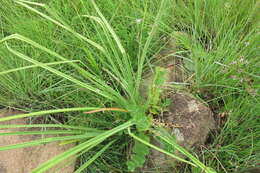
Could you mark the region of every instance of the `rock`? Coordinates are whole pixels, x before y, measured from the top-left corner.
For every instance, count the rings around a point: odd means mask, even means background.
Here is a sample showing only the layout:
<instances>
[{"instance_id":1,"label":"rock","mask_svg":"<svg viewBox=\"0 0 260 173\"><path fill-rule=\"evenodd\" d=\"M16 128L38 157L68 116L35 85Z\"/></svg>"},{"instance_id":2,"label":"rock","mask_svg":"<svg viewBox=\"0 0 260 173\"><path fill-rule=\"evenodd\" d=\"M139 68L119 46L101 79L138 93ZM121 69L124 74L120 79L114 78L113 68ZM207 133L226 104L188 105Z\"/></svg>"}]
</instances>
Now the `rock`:
<instances>
[{"instance_id":1,"label":"rock","mask_svg":"<svg viewBox=\"0 0 260 173\"><path fill-rule=\"evenodd\" d=\"M204 144L211 130L215 129L215 122L212 111L202 102L187 93L177 93L170 97L172 101L168 112L163 114L163 117L159 117L167 124L172 124L172 126L167 128L170 133L176 137L176 142L183 147L190 150ZM166 172L168 173L173 172L174 167L177 161L156 150L151 149L148 159L145 170L160 170L160 172ZM160 143L153 139L152 138L152 143L157 146L160 146ZM178 155L183 158L184 156L177 152L173 153Z\"/></svg>"},{"instance_id":2,"label":"rock","mask_svg":"<svg viewBox=\"0 0 260 173\"><path fill-rule=\"evenodd\" d=\"M211 130L215 128L215 121L213 117L213 113L207 105L186 91L185 87L177 91L172 89L172 87L165 87L164 91L161 97L168 98L172 101L168 109L168 111L154 117L158 121L170 126L165 127L171 134L176 137L176 142L180 145L188 150L190 150L204 144ZM161 52L162 57L169 57L163 60L161 64L154 64L167 69L166 81L166 85L172 82L179 82L181 83L188 79L188 72L183 71L183 63L180 59L173 56L166 56L176 52L176 41L171 38L166 47L166 49ZM151 149L150 153L148 157L147 161L142 169L138 169L137 173L138 172L157 172L164 173L179 172L175 169L177 161L156 150ZM151 83L152 76L151 72L148 72L141 85L140 92L145 99L147 96L147 91ZM151 143L157 146L161 145L153 136L151 139ZM178 152L172 153L174 154L184 158L185 157Z\"/></svg>"},{"instance_id":3,"label":"rock","mask_svg":"<svg viewBox=\"0 0 260 173\"><path fill-rule=\"evenodd\" d=\"M26 148L3 151L0 151L0 173L27 173L41 164L48 160L72 147L72 145L61 145L57 142L53 143L49 143L44 145L35 146ZM45 137L50 137L54 135L45 136L39 135L24 135L16 136L18 135L12 136L0 136L0 147L8 145L31 141ZM46 173L51 173L55 172L62 173L71 173L74 171L75 163L76 163L75 159L71 159L73 160L67 161L71 164L69 164L65 161L51 169ZM0 122L0 125L22 124L26 124L26 119L18 119L14 120L5 122ZM20 114L23 112L8 110L0 110L0 117L10 116L16 114ZM0 133L2 133L18 131L18 129L0 129ZM19 129L19 131L24 131L24 129ZM57 169L62 168L59 170Z\"/></svg>"},{"instance_id":4,"label":"rock","mask_svg":"<svg viewBox=\"0 0 260 173\"><path fill-rule=\"evenodd\" d=\"M171 97L172 102L169 108L169 112L163 117L164 121L180 125L180 128L175 128L171 129L173 134L177 135L176 136L177 143L187 148L204 144L211 129L215 129L215 121L213 117L213 114L209 107L202 102L187 93L177 93Z\"/></svg>"}]
</instances>

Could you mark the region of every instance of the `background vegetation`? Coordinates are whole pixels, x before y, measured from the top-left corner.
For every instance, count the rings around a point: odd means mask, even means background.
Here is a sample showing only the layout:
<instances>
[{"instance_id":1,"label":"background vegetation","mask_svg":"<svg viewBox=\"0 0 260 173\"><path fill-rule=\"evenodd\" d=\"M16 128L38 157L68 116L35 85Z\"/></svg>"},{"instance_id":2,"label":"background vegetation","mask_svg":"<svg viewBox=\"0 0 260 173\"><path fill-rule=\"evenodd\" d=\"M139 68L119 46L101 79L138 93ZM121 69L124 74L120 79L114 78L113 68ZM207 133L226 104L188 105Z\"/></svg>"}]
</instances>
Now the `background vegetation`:
<instances>
[{"instance_id":1,"label":"background vegetation","mask_svg":"<svg viewBox=\"0 0 260 173\"><path fill-rule=\"evenodd\" d=\"M255 0L168 0L167 8L163 8L163 13L158 23L159 30L152 40L146 54L144 67L148 67L154 55L165 46L164 37L175 37L179 43L179 51L186 51L181 55L192 60L191 69L194 73L189 87L190 92L207 102L213 110L219 125L219 129L211 135L207 145L202 147L199 157L205 165L213 168L218 172L233 172L246 167L255 166L259 163L260 143L260 127L259 80L260 76L259 51L259 1ZM114 100L110 100L94 93L83 89L63 78L42 68L33 68L7 73L7 70L28 66L32 64L17 57L9 52L4 44L0 44L0 106L32 112L43 110L77 107L112 107L117 106ZM33 12L10 0L1 0L0 13L0 39L15 33L22 35L56 52L69 60L75 60L82 68L86 69L115 88L119 93L123 91L108 74L109 64L104 68L105 56L92 46L77 38L71 33ZM159 10L161 0L151 0L135 1L125 0L95 0L98 7L114 29L127 53L133 73L137 72L142 51L148 38ZM79 33L104 46L111 52L110 57L120 57L110 41L99 25L89 18L81 18L80 15L90 15L97 16L97 12L93 7L90 2L81 0L47 0L43 2L56 11L53 15ZM127 119L121 112L109 112L86 115L79 112L45 117L45 121L80 126L97 127L101 129L110 129L119 125ZM125 147L133 140L127 136L113 137L117 141L88 167L84 172L107 172L111 170L122 172L126 171L127 152ZM56 62L56 58L21 41L11 40L9 44L14 48L34 59L43 63ZM76 69L63 62L62 64L51 65L56 69L72 76L79 80L89 83L90 82L79 75ZM103 148L106 144L101 144L80 157L80 163L83 163ZM182 31L190 35L188 37L176 37L176 31ZM200 172L187 166L180 172ZM122 77L127 77L132 72L125 72ZM41 8L40 12L47 12Z\"/></svg>"}]
</instances>

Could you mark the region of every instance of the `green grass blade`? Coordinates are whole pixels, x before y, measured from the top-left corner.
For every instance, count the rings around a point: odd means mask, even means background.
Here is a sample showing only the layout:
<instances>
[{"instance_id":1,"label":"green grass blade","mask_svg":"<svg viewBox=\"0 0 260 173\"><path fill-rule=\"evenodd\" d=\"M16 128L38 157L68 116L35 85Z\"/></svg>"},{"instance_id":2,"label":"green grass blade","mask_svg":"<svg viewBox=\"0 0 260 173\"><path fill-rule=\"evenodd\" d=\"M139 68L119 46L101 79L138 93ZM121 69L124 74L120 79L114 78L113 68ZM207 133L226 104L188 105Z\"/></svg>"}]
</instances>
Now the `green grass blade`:
<instances>
[{"instance_id":1,"label":"green grass blade","mask_svg":"<svg viewBox=\"0 0 260 173\"><path fill-rule=\"evenodd\" d=\"M56 135L61 134L82 134L82 131L78 131L74 130L75 131L69 130L48 130L44 131L25 131L9 132L3 132L5 133L1 132L0 135L1 136L5 136L20 135L49 135L58 134Z\"/></svg>"},{"instance_id":2,"label":"green grass blade","mask_svg":"<svg viewBox=\"0 0 260 173\"><path fill-rule=\"evenodd\" d=\"M67 136L59 137L53 137L42 139L37 140L33 141L27 142L16 144L11 145L3 146L0 147L0 151L15 149L29 147L33 146L40 145L52 142L62 141L71 140L75 140L86 139L94 137L99 135L101 133L86 133L88 134L80 135Z\"/></svg>"},{"instance_id":3,"label":"green grass blade","mask_svg":"<svg viewBox=\"0 0 260 173\"><path fill-rule=\"evenodd\" d=\"M80 166L74 173L80 173L85 169L91 164L101 155L102 155L102 153L110 147L110 145L115 141L112 141L106 145L90 159Z\"/></svg>"},{"instance_id":4,"label":"green grass blade","mask_svg":"<svg viewBox=\"0 0 260 173\"><path fill-rule=\"evenodd\" d=\"M31 58L19 52L12 49L6 44L8 50L12 53L21 58L25 60L41 67L53 73L74 83L82 87L102 96L111 100L113 100L113 98L109 95L103 91L103 92L95 87L89 85L74 78L69 75L68 75L53 68L46 65L45 64L38 61L34 60Z\"/></svg>"},{"instance_id":5,"label":"green grass blade","mask_svg":"<svg viewBox=\"0 0 260 173\"><path fill-rule=\"evenodd\" d=\"M100 79L95 75L94 75L83 69L79 66L77 64L70 62L72 63L68 63L68 64L77 69L80 74L84 77L89 80L104 92L106 91L112 95L119 99L123 100L123 97L119 94L112 88L105 83L106 82ZM8 41L8 40L17 39L27 43L41 50L50 54L59 59L64 61L68 61L69 60L65 58L53 51L39 44L28 38L18 34L13 34L2 39L0 42L1 43ZM110 99L113 99L112 96L110 96Z\"/></svg>"},{"instance_id":6,"label":"green grass blade","mask_svg":"<svg viewBox=\"0 0 260 173\"><path fill-rule=\"evenodd\" d=\"M43 51L48 53L48 54L52 55L57 58L64 61L69 61L69 60L60 55L53 51L37 43L30 39L19 34L13 34L6 37L1 40L0 39L0 43L2 43L13 39L17 39L24 42L29 44ZM86 71L76 64L72 62L70 62L69 65L70 65L78 70L81 75L87 78L94 78L96 77Z\"/></svg>"},{"instance_id":7,"label":"green grass blade","mask_svg":"<svg viewBox=\"0 0 260 173\"><path fill-rule=\"evenodd\" d=\"M0 129L17 128L59 128L70 129L74 129L88 131L103 131L101 130L100 130L93 128L82 127L78 126L74 126L59 124L33 124L23 125L17 124L19 125L0 125Z\"/></svg>"},{"instance_id":8,"label":"green grass blade","mask_svg":"<svg viewBox=\"0 0 260 173\"><path fill-rule=\"evenodd\" d=\"M65 29L70 32L74 34L77 38L82 39L88 42L96 47L104 53L105 53L105 49L96 43L88 39L82 35L76 32L69 26L62 21L61 20L61 18L50 8L46 5L42 5L42 3L40 6L44 7L49 13L53 15L57 18L60 19L60 21L55 20L48 16L31 7L27 5L26 6L27 1L24 1L18 0L17 3L27 8L32 11L33 11L50 21ZM123 101L122 96L121 99L119 94L118 96L118 93L114 91L111 87L107 86L105 88L111 93L112 93L122 101ZM92 76L91 80L95 80L96 79L95 75L94 77ZM122 44L118 42L119 40L117 36L116 42L119 44ZM104 87L106 83L102 82L101 82ZM113 33L114 37L116 36L114 31ZM117 75L120 75L120 73L117 73ZM131 68L128 68L128 72L129 70ZM111 32L111 28L110 26L110 30ZM122 47L121 45L121 49L122 51ZM36 3L35 5L37 5ZM99 81L100 83L100 80Z\"/></svg>"},{"instance_id":9,"label":"green grass blade","mask_svg":"<svg viewBox=\"0 0 260 173\"><path fill-rule=\"evenodd\" d=\"M43 13L39 11L34 8L33 8L26 4L29 1L24 1L19 0L15 1L15 2L28 9L31 11L35 12L36 13L46 19L57 25L70 32L78 38L83 40L87 42L98 49L103 52L105 52L104 48L100 45L89 39L78 33L71 28L67 26L64 25L58 21L53 19L45 14L43 14ZM46 5L44 4L39 5L42 7L46 7ZM38 4L33 4L36 5Z\"/></svg>"},{"instance_id":10,"label":"green grass blade","mask_svg":"<svg viewBox=\"0 0 260 173\"><path fill-rule=\"evenodd\" d=\"M161 3L158 14L157 15L155 19L155 21L152 28L150 33L145 43L144 47L142 51L141 57L138 58L138 68L137 72L136 87L136 92L138 92L139 87L141 80L143 69L144 62L148 52L148 49L155 34L158 28L159 23L162 16L163 12L165 9L167 0L162 0Z\"/></svg>"},{"instance_id":11,"label":"green grass blade","mask_svg":"<svg viewBox=\"0 0 260 173\"><path fill-rule=\"evenodd\" d=\"M130 136L134 138L136 140L154 149L167 155L175 159L180 161L191 165L197 167L197 165L193 164L193 163L183 159L177 156L162 149L156 146L155 146L144 140L143 140L132 133L131 134L130 128L128 128L128 132Z\"/></svg>"},{"instance_id":12,"label":"green grass blade","mask_svg":"<svg viewBox=\"0 0 260 173\"><path fill-rule=\"evenodd\" d=\"M99 144L106 139L111 136L133 125L134 124L130 121L127 122L113 129L107 131L87 141L82 143L55 157L49 160L41 165L37 168L32 171L32 173L42 173L46 171L54 166L60 162L74 155L83 150L87 151ZM89 148L86 150L84 149Z\"/></svg>"},{"instance_id":13,"label":"green grass blade","mask_svg":"<svg viewBox=\"0 0 260 173\"><path fill-rule=\"evenodd\" d=\"M43 7L45 6L45 4L34 2L23 0L18 0L21 2L27 3L28 4L35 5Z\"/></svg>"},{"instance_id":14,"label":"green grass blade","mask_svg":"<svg viewBox=\"0 0 260 173\"><path fill-rule=\"evenodd\" d=\"M21 67L8 70L0 72L0 75L4 75L10 73L22 70L31 69L31 68L40 67L39 65L31 65L29 66ZM79 60L72 60L70 61L59 61L50 63L46 63L44 64L48 66L55 65L63 64L67 63L80 62Z\"/></svg>"},{"instance_id":15,"label":"green grass blade","mask_svg":"<svg viewBox=\"0 0 260 173\"><path fill-rule=\"evenodd\" d=\"M113 56L112 58L108 55L110 54L106 54L106 59L102 60L104 61L108 61L106 62L107 64L108 62L112 65L108 65L109 69L115 73L117 77L118 76L121 79L123 79L122 75L123 75L119 70L117 66L118 65L122 65L122 63L121 58L118 58L118 56ZM83 17L88 18L93 20L100 25L103 30L105 34L104 34L108 41L109 40L110 40L109 36L107 32L107 29L104 23L99 17L86 15L82 15L78 17ZM111 47L113 47L113 43L111 41L107 44ZM102 62L103 63L104 65L104 62ZM115 51L117 51L116 49Z\"/></svg>"},{"instance_id":16,"label":"green grass blade","mask_svg":"<svg viewBox=\"0 0 260 173\"><path fill-rule=\"evenodd\" d=\"M104 30L105 33L109 32L114 40L122 55L122 57L117 55L115 55L115 58L118 63L120 71L122 72L123 78L121 76L120 79L122 81L127 80L128 82L128 89L126 90L129 94L130 96L133 95L129 93L132 93L134 91L134 87L133 83L134 79L133 74L133 69L130 62L129 57L128 57L124 48L119 38L112 27L102 13L96 4L94 0L91 0L92 3L101 20L99 18L95 17L90 17L93 19L101 25ZM113 50L115 51L113 47L114 43L110 41L110 45ZM117 73L118 77L122 75ZM107 35L108 40L110 40L108 36ZM86 16L84 17L88 17L90 16Z\"/></svg>"},{"instance_id":17,"label":"green grass blade","mask_svg":"<svg viewBox=\"0 0 260 173\"><path fill-rule=\"evenodd\" d=\"M109 31L116 42L122 54L125 54L126 52L123 46L122 45L120 40L116 34L113 29L108 22L99 9L96 4L94 0L91 0L91 2L93 5L99 16L100 16L106 27Z\"/></svg>"},{"instance_id":18,"label":"green grass blade","mask_svg":"<svg viewBox=\"0 0 260 173\"><path fill-rule=\"evenodd\" d=\"M7 121L15 119L31 117L46 115L51 114L58 113L73 112L80 111L95 110L100 108L86 107L80 107L78 108L72 108L56 109L43 111L30 113L26 114L13 115L11 116L0 118L0 122Z\"/></svg>"},{"instance_id":19,"label":"green grass blade","mask_svg":"<svg viewBox=\"0 0 260 173\"><path fill-rule=\"evenodd\" d=\"M121 80L117 80L129 94L133 92L126 89L130 87L135 87L132 85L133 79L133 73L132 69L131 64L128 57L127 56L125 52L122 56L114 55L112 58L109 56L106 57L108 62L110 62L111 66L110 70L114 72L114 74L111 72L108 73L114 78L117 78ZM119 40L119 39L113 30L111 26L109 27L107 26L103 20L101 20L101 18L95 16L83 15L79 16L81 17L85 17L93 20L99 24L102 28L106 36L110 46L113 51L113 52L117 52L117 49L114 48L114 44L111 40L108 34L109 31L112 36L114 35L114 40ZM125 87L123 86L126 81L126 79L128 83L127 86L127 88ZM118 47L122 46L120 42L120 40L118 44L117 42ZM108 22L107 23L109 26Z\"/></svg>"},{"instance_id":20,"label":"green grass blade","mask_svg":"<svg viewBox=\"0 0 260 173\"><path fill-rule=\"evenodd\" d=\"M159 132L159 136L158 133L154 133L157 134L159 138L160 138L164 141L173 146L174 148L187 157L191 160L197 165L204 171L207 173L216 173L215 171L210 168L206 166L195 157L191 154L185 149L179 145L174 141L169 138L164 136L165 135L160 134L160 132L158 131L155 132Z\"/></svg>"}]
</instances>

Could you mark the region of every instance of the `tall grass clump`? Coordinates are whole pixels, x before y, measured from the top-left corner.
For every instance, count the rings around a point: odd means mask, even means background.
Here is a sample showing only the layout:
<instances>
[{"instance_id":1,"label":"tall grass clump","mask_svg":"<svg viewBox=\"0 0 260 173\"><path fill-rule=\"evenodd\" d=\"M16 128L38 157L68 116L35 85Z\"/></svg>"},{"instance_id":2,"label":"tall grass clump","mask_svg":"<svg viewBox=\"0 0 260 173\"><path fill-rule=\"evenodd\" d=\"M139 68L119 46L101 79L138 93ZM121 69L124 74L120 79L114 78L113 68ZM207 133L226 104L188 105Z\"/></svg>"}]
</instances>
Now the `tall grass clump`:
<instances>
[{"instance_id":1,"label":"tall grass clump","mask_svg":"<svg viewBox=\"0 0 260 173\"><path fill-rule=\"evenodd\" d=\"M205 164L214 167L217 172L235 172L244 168L257 166L259 158L260 144L257 139L260 137L259 128L259 115L260 111L259 106L259 38L259 1L252 0L246 1L237 1L233 0L225 1L176 1L173 16L175 27L190 34L187 36L178 36L181 45L184 50L190 51L189 56L194 63L186 65L194 74L192 81L191 89L194 94L207 101L214 112L220 129L210 137L211 144L206 147L202 146L202 156L205 160Z\"/></svg>"}]
</instances>

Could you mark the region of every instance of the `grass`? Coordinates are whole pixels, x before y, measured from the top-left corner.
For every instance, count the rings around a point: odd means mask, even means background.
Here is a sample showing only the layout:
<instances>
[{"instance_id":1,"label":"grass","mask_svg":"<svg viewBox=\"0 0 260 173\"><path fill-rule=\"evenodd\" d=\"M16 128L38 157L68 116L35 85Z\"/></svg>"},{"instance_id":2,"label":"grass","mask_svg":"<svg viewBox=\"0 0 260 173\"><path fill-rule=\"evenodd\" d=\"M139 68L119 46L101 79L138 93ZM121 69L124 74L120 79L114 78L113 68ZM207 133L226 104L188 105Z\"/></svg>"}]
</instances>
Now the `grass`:
<instances>
[{"instance_id":1,"label":"grass","mask_svg":"<svg viewBox=\"0 0 260 173\"><path fill-rule=\"evenodd\" d=\"M214 111L220 127L210 138L209 144L203 147L198 157L204 163L196 162L198 158L189 157L192 162L201 167L205 165L212 168L217 172L233 172L247 167L256 166L259 160L260 146L259 118L260 112L259 105L259 15L257 11L259 7L259 0L214 0L210 1L196 0L183 1L179 0L165 0L163 5L160 0L130 1L107 0L105 4L100 0L95 1L96 5L87 1L77 0L45 1L49 8L45 8L40 4L34 4L23 1L4 0L0 8L0 39L6 39L0 46L0 105L34 113L17 116L35 117L44 114L45 122L54 123L65 123L70 128L73 135L62 138L46 139L22 145L31 145L58 140L76 141L80 144L36 169L35 172L43 171L52 166L60 160L75 154L79 155L80 161L79 170L84 172L107 172L111 170L118 172L127 172L127 155L130 143L134 143L134 139L139 139L136 134L143 131L142 125L150 124L144 113L148 105L140 106L144 102L138 91L143 71L148 68L153 57L164 45L163 37L173 37L178 40L180 55L191 60L192 64L187 66L193 74L189 87L190 92L207 102ZM81 111L96 110L104 107L126 109L130 113L111 111L98 112L94 114L85 114ZM181 172L199 172L202 170L187 165ZM79 134L77 130L72 130L74 126L89 127ZM176 31L186 32L188 36L177 35ZM130 126L134 133L127 133ZM83 135L86 130L90 135ZM51 130L43 133L53 133ZM10 147L22 147L18 145Z\"/></svg>"}]
</instances>

